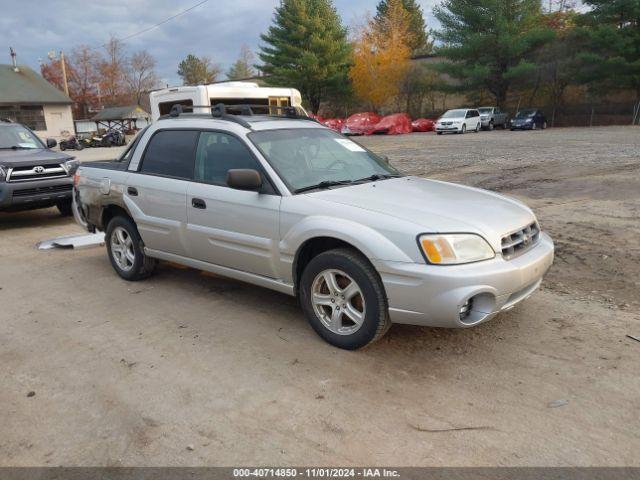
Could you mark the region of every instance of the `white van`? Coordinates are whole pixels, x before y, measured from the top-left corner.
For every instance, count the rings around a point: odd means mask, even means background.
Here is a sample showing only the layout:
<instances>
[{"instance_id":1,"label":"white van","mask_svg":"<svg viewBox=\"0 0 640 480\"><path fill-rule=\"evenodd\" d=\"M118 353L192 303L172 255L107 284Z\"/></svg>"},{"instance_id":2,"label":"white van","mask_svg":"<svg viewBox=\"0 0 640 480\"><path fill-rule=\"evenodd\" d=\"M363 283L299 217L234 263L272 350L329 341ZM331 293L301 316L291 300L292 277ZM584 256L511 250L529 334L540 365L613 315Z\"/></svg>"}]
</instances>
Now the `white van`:
<instances>
[{"instance_id":1,"label":"white van","mask_svg":"<svg viewBox=\"0 0 640 480\"><path fill-rule=\"evenodd\" d=\"M152 121L156 121L161 116L169 113L173 105L191 106L214 105L220 103L227 105L240 105L245 104L265 106L265 113L269 113L268 107L282 107L293 106L302 109L302 101L300 92L292 88L282 88L260 87L257 83L247 82L226 82L216 84L193 86L183 86L168 88L156 91L150 93L151 113ZM196 109L196 113L205 113Z\"/></svg>"}]
</instances>

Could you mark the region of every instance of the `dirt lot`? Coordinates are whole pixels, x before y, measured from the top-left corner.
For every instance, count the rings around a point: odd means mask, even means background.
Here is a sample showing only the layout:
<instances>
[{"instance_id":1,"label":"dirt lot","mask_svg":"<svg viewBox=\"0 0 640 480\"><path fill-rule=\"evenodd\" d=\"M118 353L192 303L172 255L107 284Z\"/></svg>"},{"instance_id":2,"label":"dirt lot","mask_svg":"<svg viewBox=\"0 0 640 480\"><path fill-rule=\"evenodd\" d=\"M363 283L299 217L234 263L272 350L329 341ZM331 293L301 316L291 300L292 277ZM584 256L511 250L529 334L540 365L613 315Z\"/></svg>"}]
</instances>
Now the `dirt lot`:
<instances>
[{"instance_id":1,"label":"dirt lot","mask_svg":"<svg viewBox=\"0 0 640 480\"><path fill-rule=\"evenodd\" d=\"M124 283L112 271L103 248L43 252L35 249L37 241L78 231L78 227L52 210L0 216L0 364L0 465L232 465L236 464L447 465L615 465L640 466L640 344L624 335L640 336L639 296L640 248L640 132L638 128L553 129L542 132L497 132L440 137L433 134L367 138L361 141L407 172L479 186L521 198L533 207L557 244L557 259L540 292L513 310L477 328L451 331L395 325L381 342L360 352L339 351L320 340L306 323L294 299L259 288L166 265L157 276L142 283Z\"/></svg>"}]
</instances>

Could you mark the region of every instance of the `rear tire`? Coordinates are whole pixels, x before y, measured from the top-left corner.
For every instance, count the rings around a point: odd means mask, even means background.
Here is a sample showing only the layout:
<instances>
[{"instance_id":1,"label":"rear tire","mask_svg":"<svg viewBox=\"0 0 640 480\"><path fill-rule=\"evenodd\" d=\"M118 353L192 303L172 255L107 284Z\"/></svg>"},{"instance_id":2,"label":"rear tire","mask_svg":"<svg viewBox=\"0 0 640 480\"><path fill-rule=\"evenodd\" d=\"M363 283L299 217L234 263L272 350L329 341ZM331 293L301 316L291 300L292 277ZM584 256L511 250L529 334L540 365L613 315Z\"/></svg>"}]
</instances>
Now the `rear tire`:
<instances>
[{"instance_id":1,"label":"rear tire","mask_svg":"<svg viewBox=\"0 0 640 480\"><path fill-rule=\"evenodd\" d=\"M66 144L65 144L61 142L59 145L61 151L65 151L66 149Z\"/></svg>"},{"instance_id":2,"label":"rear tire","mask_svg":"<svg viewBox=\"0 0 640 480\"><path fill-rule=\"evenodd\" d=\"M389 317L386 294L378 274L368 260L358 253L349 249L341 248L322 253L312 259L306 267L301 277L299 295L301 305L308 321L319 336L332 345L342 349L353 350L361 348L381 338L387 331L391 324Z\"/></svg>"},{"instance_id":3,"label":"rear tire","mask_svg":"<svg viewBox=\"0 0 640 480\"><path fill-rule=\"evenodd\" d=\"M148 277L153 274L157 266L157 260L146 256L143 249L144 245L136 227L133 221L129 218L122 216L116 216L110 220L105 233L105 242L109 259L116 273L122 278L129 281L137 281Z\"/></svg>"}]
</instances>

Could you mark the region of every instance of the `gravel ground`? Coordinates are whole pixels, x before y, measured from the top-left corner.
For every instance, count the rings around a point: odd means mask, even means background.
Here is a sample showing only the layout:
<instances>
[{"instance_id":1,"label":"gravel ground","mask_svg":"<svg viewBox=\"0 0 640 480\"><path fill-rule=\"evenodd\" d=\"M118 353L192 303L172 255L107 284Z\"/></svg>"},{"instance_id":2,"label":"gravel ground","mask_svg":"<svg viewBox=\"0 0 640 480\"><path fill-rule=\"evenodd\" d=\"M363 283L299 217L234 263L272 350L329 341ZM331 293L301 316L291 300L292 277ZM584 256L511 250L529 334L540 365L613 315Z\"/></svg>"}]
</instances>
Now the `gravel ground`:
<instances>
[{"instance_id":1,"label":"gravel ground","mask_svg":"<svg viewBox=\"0 0 640 480\"><path fill-rule=\"evenodd\" d=\"M552 129L542 132L486 132L456 136L421 134L398 137L367 137L359 140L406 172L483 187L518 197L531 205L556 242L558 256L539 293L512 310L472 330L443 330L396 325L382 341L359 352L340 351L322 342L306 324L294 299L262 289L168 265L145 283L125 283L112 272L103 249L36 251L36 242L80 230L53 210L0 215L0 363L0 465L301 465L305 464L469 466L518 465L541 466L640 466L640 381L638 375L640 344L625 335L640 336L637 295L640 252L640 129L618 128Z\"/></svg>"}]
</instances>

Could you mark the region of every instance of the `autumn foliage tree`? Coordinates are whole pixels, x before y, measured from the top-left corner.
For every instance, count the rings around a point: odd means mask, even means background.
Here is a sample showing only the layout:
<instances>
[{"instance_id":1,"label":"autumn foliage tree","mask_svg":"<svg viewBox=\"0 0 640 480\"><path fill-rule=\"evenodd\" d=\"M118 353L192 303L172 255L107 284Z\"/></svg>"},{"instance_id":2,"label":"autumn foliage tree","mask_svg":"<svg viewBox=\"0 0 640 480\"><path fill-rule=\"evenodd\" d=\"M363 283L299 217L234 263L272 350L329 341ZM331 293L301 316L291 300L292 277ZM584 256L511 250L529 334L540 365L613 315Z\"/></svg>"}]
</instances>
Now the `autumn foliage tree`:
<instances>
[{"instance_id":1,"label":"autumn foliage tree","mask_svg":"<svg viewBox=\"0 0 640 480\"><path fill-rule=\"evenodd\" d=\"M379 110L388 100L397 96L400 91L400 86L407 73L410 66L411 44L412 46L411 16L404 7L401 0L388 0L385 14L373 20L369 20L359 33L354 45L354 61L349 73L355 94L364 101L368 102L373 110Z\"/></svg>"},{"instance_id":2,"label":"autumn foliage tree","mask_svg":"<svg viewBox=\"0 0 640 480\"><path fill-rule=\"evenodd\" d=\"M147 51L143 50L129 55L125 45L113 36L103 49L93 49L85 45L81 45L75 48L65 58L65 64L70 97L73 101L74 118L82 119L91 117L93 112L103 107L131 104L140 104L144 94L157 86L156 61ZM59 89L64 90L60 58L58 57L41 65L41 75Z\"/></svg>"}]
</instances>

